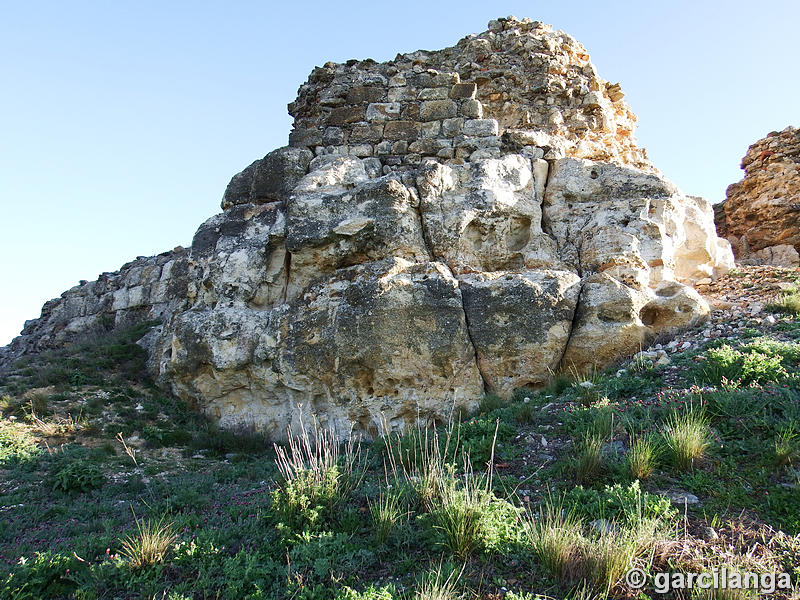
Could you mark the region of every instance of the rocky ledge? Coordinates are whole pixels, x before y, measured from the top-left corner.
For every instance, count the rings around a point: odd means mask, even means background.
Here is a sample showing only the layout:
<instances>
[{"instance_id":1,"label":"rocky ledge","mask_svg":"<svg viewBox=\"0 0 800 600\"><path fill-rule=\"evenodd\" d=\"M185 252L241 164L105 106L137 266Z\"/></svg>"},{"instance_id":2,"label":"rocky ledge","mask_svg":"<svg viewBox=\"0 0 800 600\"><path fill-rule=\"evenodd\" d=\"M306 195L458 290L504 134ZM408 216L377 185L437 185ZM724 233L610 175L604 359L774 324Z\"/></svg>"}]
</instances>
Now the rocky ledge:
<instances>
[{"instance_id":1,"label":"rocky ledge","mask_svg":"<svg viewBox=\"0 0 800 600\"><path fill-rule=\"evenodd\" d=\"M728 187L726 200L715 207L717 227L720 236L727 238L731 243L737 260L749 264L764 264L787 267L797 266L800 262L800 162L800 130L788 127L782 131L772 133L750 146L740 165L746 174L742 180Z\"/></svg>"},{"instance_id":2,"label":"rocky ledge","mask_svg":"<svg viewBox=\"0 0 800 600\"><path fill-rule=\"evenodd\" d=\"M118 272L75 287L49 303L4 352L7 362L20 355L62 345L80 337L154 318L162 323L140 342L150 354L150 369L161 385L190 400L228 427L253 426L279 439L289 426L317 419L343 437L353 431L372 436L417 422L446 419L453 410L473 407L486 391L508 396L516 387L543 385L556 370L585 371L610 365L661 337L706 320L710 308L691 285L698 280L713 281L734 264L730 246L716 235L711 207L704 199L686 196L657 172L633 138L635 120L618 85L601 80L579 42L538 22L508 18L490 22L489 31L464 38L453 49L400 55L391 62L353 61L316 68L289 109L296 119L288 147L275 150L234 176L225 193L221 212L200 226L190 248L132 262Z\"/></svg>"}]
</instances>

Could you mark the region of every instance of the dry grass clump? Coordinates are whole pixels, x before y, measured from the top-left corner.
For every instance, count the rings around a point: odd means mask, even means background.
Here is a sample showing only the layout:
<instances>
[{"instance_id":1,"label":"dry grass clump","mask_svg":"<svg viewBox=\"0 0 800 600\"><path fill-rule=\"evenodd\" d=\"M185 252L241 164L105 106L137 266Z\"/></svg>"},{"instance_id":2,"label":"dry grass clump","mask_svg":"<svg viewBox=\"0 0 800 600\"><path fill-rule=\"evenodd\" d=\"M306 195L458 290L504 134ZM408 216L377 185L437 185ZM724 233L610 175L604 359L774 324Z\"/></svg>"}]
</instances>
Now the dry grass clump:
<instances>
[{"instance_id":1,"label":"dry grass clump","mask_svg":"<svg viewBox=\"0 0 800 600\"><path fill-rule=\"evenodd\" d=\"M174 546L178 538L177 534L174 530L172 523L166 522L164 516L156 520L135 519L137 528L137 533L122 540L119 554L126 560L132 569L141 569L164 561Z\"/></svg>"}]
</instances>

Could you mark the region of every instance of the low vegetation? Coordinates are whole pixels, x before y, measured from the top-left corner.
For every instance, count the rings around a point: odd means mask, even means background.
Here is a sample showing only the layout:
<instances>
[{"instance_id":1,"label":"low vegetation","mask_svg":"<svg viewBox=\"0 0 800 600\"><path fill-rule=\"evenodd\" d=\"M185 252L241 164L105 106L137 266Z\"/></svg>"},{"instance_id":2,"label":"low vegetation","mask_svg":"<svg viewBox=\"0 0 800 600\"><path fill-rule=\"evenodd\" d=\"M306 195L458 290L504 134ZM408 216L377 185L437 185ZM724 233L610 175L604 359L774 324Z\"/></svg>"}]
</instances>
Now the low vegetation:
<instances>
[{"instance_id":1,"label":"low vegetation","mask_svg":"<svg viewBox=\"0 0 800 600\"><path fill-rule=\"evenodd\" d=\"M372 442L337 443L327 429L311 422L274 447L254 431L220 431L180 401L155 388L144 376L144 355L135 343L149 324L64 351L26 360L0 382L0 598L169 599L407 600L690 597L656 594L652 577L659 572L693 572L723 567L745 571L789 573L796 585L800 574L800 331L796 313L782 308L774 325L677 353L668 366L637 362L587 379L563 373L542 390L520 389L512 398L484 397L477 411L438 428L422 426ZM642 591L631 590L624 577L635 566L651 578Z\"/></svg>"}]
</instances>

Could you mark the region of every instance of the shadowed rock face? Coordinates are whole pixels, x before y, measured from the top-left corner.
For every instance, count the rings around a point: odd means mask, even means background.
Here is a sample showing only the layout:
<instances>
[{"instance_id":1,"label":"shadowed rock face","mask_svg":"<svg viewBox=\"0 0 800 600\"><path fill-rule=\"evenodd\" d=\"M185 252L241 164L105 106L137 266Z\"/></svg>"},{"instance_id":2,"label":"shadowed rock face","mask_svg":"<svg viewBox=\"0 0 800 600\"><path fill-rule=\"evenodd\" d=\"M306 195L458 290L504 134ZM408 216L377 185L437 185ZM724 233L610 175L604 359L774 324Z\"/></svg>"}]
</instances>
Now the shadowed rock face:
<instances>
[{"instance_id":1,"label":"shadowed rock face","mask_svg":"<svg viewBox=\"0 0 800 600\"><path fill-rule=\"evenodd\" d=\"M800 167L800 130L788 127L780 132L774 132L750 146L740 165L746 174L742 180L729 186L726 200L716 208L716 221L719 234L729 240L738 259L747 263L783 266L797 266L800 262Z\"/></svg>"},{"instance_id":2,"label":"shadowed rock face","mask_svg":"<svg viewBox=\"0 0 800 600\"><path fill-rule=\"evenodd\" d=\"M61 345L84 334L158 317L162 324L141 342L150 352L150 368L160 384L201 407L226 427L253 426L279 439L290 426L317 419L343 437L354 430L372 436L418 422L446 419L453 411L472 408L486 391L508 396L516 387L543 385L555 370L601 368L637 351L654 336L689 326L706 317L709 308L690 285L695 279L715 277L733 264L729 245L715 236L712 208L703 199L687 197L656 172L632 137L634 118L617 87L599 78L582 46L564 34L532 21L498 20L485 32L439 52L414 52L387 63L355 62L316 69L290 108L296 119L289 146L272 152L232 178L221 203L224 211L200 225L190 249L138 260L51 300L5 352L6 358Z\"/></svg>"}]
</instances>

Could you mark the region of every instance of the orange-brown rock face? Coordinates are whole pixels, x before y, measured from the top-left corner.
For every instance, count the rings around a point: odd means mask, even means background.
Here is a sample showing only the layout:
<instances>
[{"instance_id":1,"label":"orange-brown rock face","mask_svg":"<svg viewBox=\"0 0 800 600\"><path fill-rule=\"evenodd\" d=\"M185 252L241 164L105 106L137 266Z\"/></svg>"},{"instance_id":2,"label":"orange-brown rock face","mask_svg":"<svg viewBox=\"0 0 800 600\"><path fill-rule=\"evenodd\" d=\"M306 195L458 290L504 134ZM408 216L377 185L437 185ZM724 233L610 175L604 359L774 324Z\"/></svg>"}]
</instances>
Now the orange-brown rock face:
<instances>
[{"instance_id":1,"label":"orange-brown rock face","mask_svg":"<svg viewBox=\"0 0 800 600\"><path fill-rule=\"evenodd\" d=\"M763 139L751 145L742 161L745 176L743 180L728 187L726 200L722 209L717 211L717 226L719 235L727 237L731 243L737 259L752 262L764 262L791 266L797 264L800 247L800 130L788 127L780 132L773 132Z\"/></svg>"}]
</instances>

